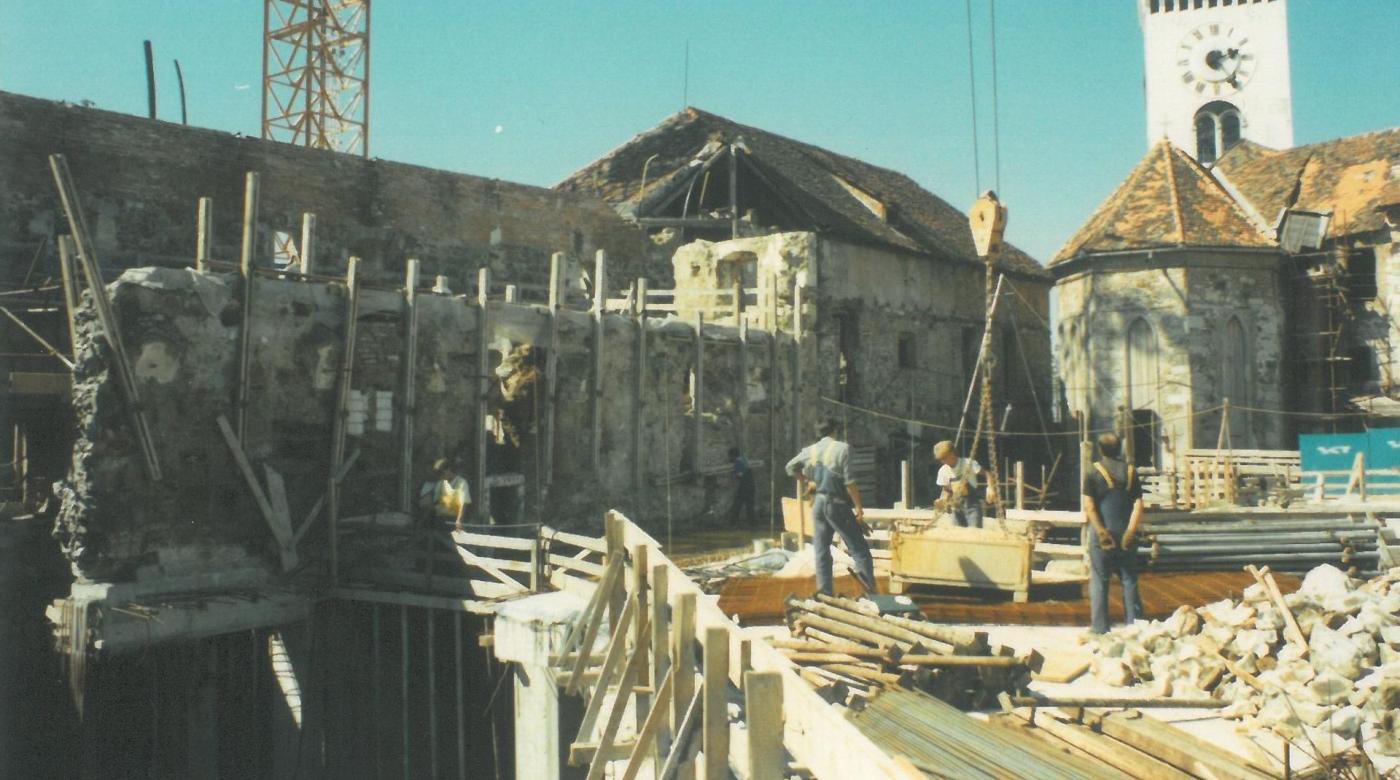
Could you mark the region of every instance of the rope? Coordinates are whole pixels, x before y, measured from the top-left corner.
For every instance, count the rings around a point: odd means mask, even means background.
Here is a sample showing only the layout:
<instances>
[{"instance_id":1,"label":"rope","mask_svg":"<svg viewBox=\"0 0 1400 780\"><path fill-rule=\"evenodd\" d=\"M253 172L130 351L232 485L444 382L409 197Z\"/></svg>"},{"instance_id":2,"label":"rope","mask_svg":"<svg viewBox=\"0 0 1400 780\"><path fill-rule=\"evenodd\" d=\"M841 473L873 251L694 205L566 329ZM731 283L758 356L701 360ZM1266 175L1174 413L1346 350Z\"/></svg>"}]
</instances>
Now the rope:
<instances>
[{"instance_id":1,"label":"rope","mask_svg":"<svg viewBox=\"0 0 1400 780\"><path fill-rule=\"evenodd\" d=\"M993 95L993 132L995 175L994 181L997 192L1001 191L1000 177L1001 169L999 150L999 110L997 64L997 48L995 0L989 0L989 9L991 32L992 91Z\"/></svg>"},{"instance_id":2,"label":"rope","mask_svg":"<svg viewBox=\"0 0 1400 780\"><path fill-rule=\"evenodd\" d=\"M972 15L971 0L966 0L966 16L969 71L969 81L971 101L971 113L974 177L977 194L981 192L980 175L980 157L978 137L977 114L977 105L975 81L975 66L973 48Z\"/></svg>"}]
</instances>

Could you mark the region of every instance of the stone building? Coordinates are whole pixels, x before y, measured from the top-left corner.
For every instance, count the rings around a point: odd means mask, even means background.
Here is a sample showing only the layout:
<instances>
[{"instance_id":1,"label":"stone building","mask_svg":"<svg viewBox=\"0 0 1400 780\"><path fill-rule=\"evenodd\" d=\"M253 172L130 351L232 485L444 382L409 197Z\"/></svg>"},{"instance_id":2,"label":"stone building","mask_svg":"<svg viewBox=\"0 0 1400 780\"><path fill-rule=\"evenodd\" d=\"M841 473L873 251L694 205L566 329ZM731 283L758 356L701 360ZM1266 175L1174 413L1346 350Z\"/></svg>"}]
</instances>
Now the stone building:
<instances>
[{"instance_id":1,"label":"stone building","mask_svg":"<svg viewBox=\"0 0 1400 780\"><path fill-rule=\"evenodd\" d=\"M1280 151L1242 140L1209 169L1166 140L1156 145L1050 262L1058 294L1056 320L1061 397L1072 414L1084 416L1092 429L1122 425L1124 412L1136 423L1134 442L1138 462L1162 464L1179 448L1213 448L1219 443L1225 400L1230 400L1228 443L1235 448L1293 448L1298 431L1327 430L1363 424L1357 413L1388 413L1394 392L1396 327L1388 313L1400 294L1400 256L1396 226L1400 211L1400 130L1393 129Z\"/></svg>"},{"instance_id":2,"label":"stone building","mask_svg":"<svg viewBox=\"0 0 1400 780\"><path fill-rule=\"evenodd\" d=\"M928 445L957 428L985 325L985 266L976 254L966 213L919 186L908 176L690 107L664 120L563 181L556 189L600 196L649 234L658 255L672 258L677 305L685 316L694 316L682 291L729 289L736 283L759 291L750 319L758 324L777 311L779 329L791 329L794 289L801 288L804 380L813 386L818 413L843 418L856 448L870 452L877 466L865 480L885 502L898 499L898 461L913 457L918 474L929 459ZM1050 276L1036 260L1006 244L997 261L1005 278L992 353L997 368L996 407L1008 430L1039 431L1050 402L1051 351L1047 327ZM1045 457L1042 440L1012 456L1033 462ZM904 423L902 418L935 423L939 427ZM929 499L921 483L916 497Z\"/></svg>"}]
</instances>

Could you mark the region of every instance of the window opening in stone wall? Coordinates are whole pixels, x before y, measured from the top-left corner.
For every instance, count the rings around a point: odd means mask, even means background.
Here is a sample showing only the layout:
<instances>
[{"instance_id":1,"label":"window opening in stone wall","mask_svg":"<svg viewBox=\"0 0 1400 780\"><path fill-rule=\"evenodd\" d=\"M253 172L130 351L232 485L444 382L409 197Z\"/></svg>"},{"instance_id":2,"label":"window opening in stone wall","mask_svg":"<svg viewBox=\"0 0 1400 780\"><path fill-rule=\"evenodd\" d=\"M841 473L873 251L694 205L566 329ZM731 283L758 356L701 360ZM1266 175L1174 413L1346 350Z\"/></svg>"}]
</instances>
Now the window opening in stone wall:
<instances>
[{"instance_id":1,"label":"window opening in stone wall","mask_svg":"<svg viewBox=\"0 0 1400 780\"><path fill-rule=\"evenodd\" d=\"M1230 413L1230 433L1231 443L1236 446L1249 445L1251 438L1247 415L1238 408L1250 405L1248 381L1248 358L1246 333L1239 317L1231 317L1226 324L1223 334L1222 351L1221 400L1229 398L1232 406Z\"/></svg>"},{"instance_id":2,"label":"window opening in stone wall","mask_svg":"<svg viewBox=\"0 0 1400 780\"><path fill-rule=\"evenodd\" d=\"M1126 386L1124 397L1130 413L1129 422L1132 426L1129 432L1133 459L1139 464L1154 465L1159 462L1158 444L1160 440L1156 398L1159 387L1159 349L1155 331L1145 318L1139 317L1130 325L1127 338L1125 382Z\"/></svg>"},{"instance_id":3,"label":"window opening in stone wall","mask_svg":"<svg viewBox=\"0 0 1400 780\"><path fill-rule=\"evenodd\" d=\"M898 364L901 369L912 369L917 368L917 351L915 335L911 333L900 333L898 337L897 347L898 357Z\"/></svg>"},{"instance_id":4,"label":"window opening in stone wall","mask_svg":"<svg viewBox=\"0 0 1400 780\"><path fill-rule=\"evenodd\" d=\"M1199 108L1194 121L1197 148L1196 159L1203 164L1213 163L1242 138L1242 118L1237 108L1231 103L1224 101L1213 101Z\"/></svg>"},{"instance_id":5,"label":"window opening in stone wall","mask_svg":"<svg viewBox=\"0 0 1400 780\"><path fill-rule=\"evenodd\" d=\"M1376 256L1373 249L1352 252L1347 258L1346 275L1349 296L1355 302L1373 301L1378 297L1377 269Z\"/></svg>"}]
</instances>

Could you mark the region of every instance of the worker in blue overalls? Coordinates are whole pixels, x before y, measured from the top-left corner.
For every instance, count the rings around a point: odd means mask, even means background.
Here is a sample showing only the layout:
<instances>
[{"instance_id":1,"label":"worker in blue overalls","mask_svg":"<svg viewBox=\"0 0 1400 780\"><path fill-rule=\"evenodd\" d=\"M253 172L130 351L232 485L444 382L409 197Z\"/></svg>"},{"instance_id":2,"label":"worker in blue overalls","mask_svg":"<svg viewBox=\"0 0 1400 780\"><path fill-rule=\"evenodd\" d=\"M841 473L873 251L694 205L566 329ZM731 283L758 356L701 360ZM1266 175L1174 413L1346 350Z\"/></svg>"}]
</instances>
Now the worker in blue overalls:
<instances>
[{"instance_id":1,"label":"worker in blue overalls","mask_svg":"<svg viewBox=\"0 0 1400 780\"><path fill-rule=\"evenodd\" d=\"M835 534L840 535L856 567L855 575L867 593L876 591L871 553L863 532L864 513L859 490L849 471L850 445L835 438L838 428L836 421L828 419L818 423L817 430L820 440L800 451L786 466L787 475L803 479L804 494L809 490L816 491L813 506L813 547L818 591L829 595L833 593L833 560L830 548Z\"/></svg>"},{"instance_id":2,"label":"worker in blue overalls","mask_svg":"<svg viewBox=\"0 0 1400 780\"><path fill-rule=\"evenodd\" d=\"M1091 632L1102 634L1108 631L1110 626L1108 595L1112 578L1116 574L1121 583L1125 622L1131 624L1143 615L1138 591L1136 541L1144 510L1141 486L1134 467L1121 459L1121 440L1116 433L1103 433L1098 440L1100 460L1093 464L1084 481L1082 501L1089 528Z\"/></svg>"}]
</instances>

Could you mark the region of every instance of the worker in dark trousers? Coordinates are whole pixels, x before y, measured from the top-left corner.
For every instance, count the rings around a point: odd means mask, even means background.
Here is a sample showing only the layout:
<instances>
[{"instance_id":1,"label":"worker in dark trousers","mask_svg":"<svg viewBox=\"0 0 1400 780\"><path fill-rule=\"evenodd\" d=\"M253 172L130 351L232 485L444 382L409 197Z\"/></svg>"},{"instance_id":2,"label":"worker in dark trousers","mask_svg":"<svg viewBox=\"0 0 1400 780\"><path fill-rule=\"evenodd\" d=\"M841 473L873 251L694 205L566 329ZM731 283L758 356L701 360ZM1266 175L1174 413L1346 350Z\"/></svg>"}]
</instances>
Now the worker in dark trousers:
<instances>
[{"instance_id":1,"label":"worker in dark trousers","mask_svg":"<svg viewBox=\"0 0 1400 780\"><path fill-rule=\"evenodd\" d=\"M1110 626L1108 595L1112 578L1115 574L1121 583L1125 622L1130 624L1142 616L1137 577L1136 542L1144 510L1143 493L1134 467L1121 459L1121 440L1115 433L1103 433L1098 440L1100 460L1094 463L1085 479L1082 498L1089 529L1091 631L1100 634L1107 632Z\"/></svg>"},{"instance_id":2,"label":"worker in dark trousers","mask_svg":"<svg viewBox=\"0 0 1400 780\"><path fill-rule=\"evenodd\" d=\"M804 494L809 490L816 491L813 506L813 545L818 592L833 595L833 557L830 549L835 533L840 535L856 567L855 575L864 589L871 594L876 591L871 553L863 533L863 508L859 490L849 471L850 445L835 438L838 427L835 421L828 419L818 424L817 430L820 440L799 452L785 467L789 477L802 477Z\"/></svg>"},{"instance_id":3,"label":"worker in dark trousers","mask_svg":"<svg viewBox=\"0 0 1400 780\"><path fill-rule=\"evenodd\" d=\"M727 452L732 465L732 473L735 485L735 491L729 512L731 525L745 524L752 525L755 519L756 485L751 466L738 447L731 447Z\"/></svg>"}]
</instances>

